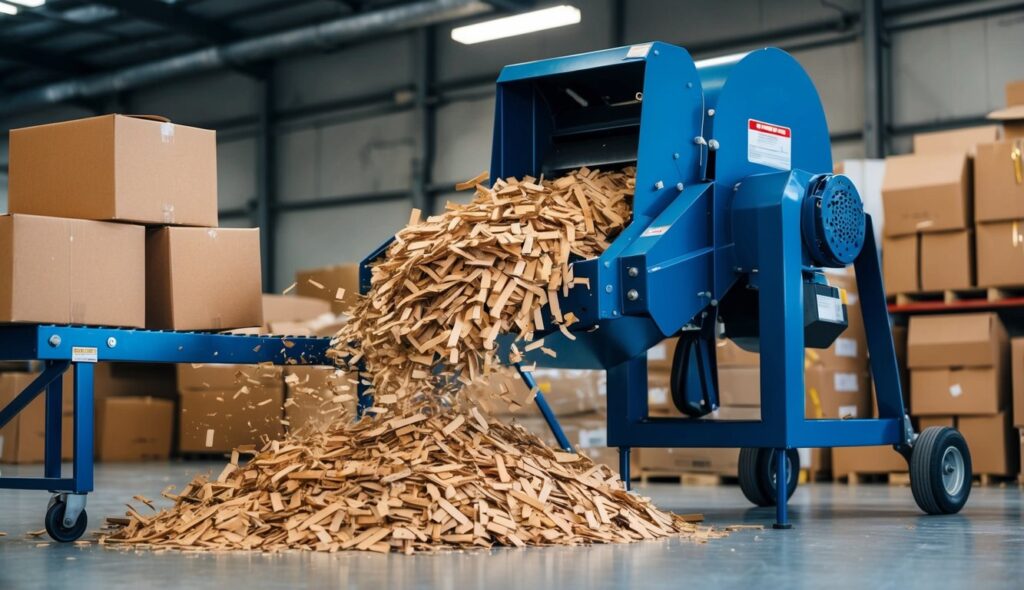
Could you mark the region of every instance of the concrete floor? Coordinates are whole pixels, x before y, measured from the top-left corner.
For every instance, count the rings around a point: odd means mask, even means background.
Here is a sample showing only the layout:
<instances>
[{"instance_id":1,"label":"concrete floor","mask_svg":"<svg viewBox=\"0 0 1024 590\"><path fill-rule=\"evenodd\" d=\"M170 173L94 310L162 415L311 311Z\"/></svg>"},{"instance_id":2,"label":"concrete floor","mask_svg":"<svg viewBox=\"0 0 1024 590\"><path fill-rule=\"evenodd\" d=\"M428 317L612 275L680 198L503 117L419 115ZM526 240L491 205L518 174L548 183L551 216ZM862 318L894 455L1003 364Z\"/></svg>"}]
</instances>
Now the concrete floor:
<instances>
[{"instance_id":1,"label":"concrete floor","mask_svg":"<svg viewBox=\"0 0 1024 590\"><path fill-rule=\"evenodd\" d=\"M917 510L908 488L873 485L855 486L815 484L800 487L792 501L793 531L745 531L701 545L679 540L581 548L504 549L484 552L405 557L349 553L333 555L184 555L176 553L124 552L99 548L62 545L35 546L48 539L26 539L26 531L41 529L46 493L0 490L0 529L8 534L0 539L0 589L27 588L190 588L403 588L500 589L703 588L828 588L1021 588L1024 580L1024 523L1020 488L976 488L963 514L949 517L925 517ZM139 492L155 499L167 484L181 484L198 471L219 471L218 464L174 463L97 466L97 492L89 496L90 529L98 527L104 516L123 513L123 503ZM711 524L755 523L770 526L773 511L749 508L737 487L687 487L656 483L643 490L663 508L684 512L702 511ZM3 475L27 474L24 469L7 468Z\"/></svg>"}]
</instances>

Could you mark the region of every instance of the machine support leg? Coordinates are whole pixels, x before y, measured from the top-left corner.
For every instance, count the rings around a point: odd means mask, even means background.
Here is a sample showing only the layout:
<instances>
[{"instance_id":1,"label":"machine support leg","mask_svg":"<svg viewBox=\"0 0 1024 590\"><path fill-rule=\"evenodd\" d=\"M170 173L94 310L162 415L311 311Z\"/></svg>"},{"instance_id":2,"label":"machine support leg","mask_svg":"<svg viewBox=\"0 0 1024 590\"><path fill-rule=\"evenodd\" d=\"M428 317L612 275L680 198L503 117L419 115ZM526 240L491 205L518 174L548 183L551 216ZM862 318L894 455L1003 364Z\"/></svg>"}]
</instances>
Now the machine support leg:
<instances>
[{"instance_id":1,"label":"machine support leg","mask_svg":"<svg viewBox=\"0 0 1024 590\"><path fill-rule=\"evenodd\" d=\"M94 406L93 385L94 367L92 363L81 362L73 364L74 370L74 440L73 463L74 493L89 492L93 490L93 459L94 439L93 435L94 415Z\"/></svg>"},{"instance_id":2,"label":"machine support leg","mask_svg":"<svg viewBox=\"0 0 1024 590\"><path fill-rule=\"evenodd\" d=\"M59 375L47 384L45 400L45 432L44 477L49 478L61 478L62 423L62 379ZM53 367L57 362L54 361L47 361L47 368Z\"/></svg>"},{"instance_id":3,"label":"machine support leg","mask_svg":"<svg viewBox=\"0 0 1024 590\"><path fill-rule=\"evenodd\" d=\"M564 450L568 452L573 452L573 447L561 427L557 419L543 395L539 391L535 380L530 372L523 370L520 363L516 363L515 367L530 391L536 391L535 402L559 446Z\"/></svg>"},{"instance_id":4,"label":"machine support leg","mask_svg":"<svg viewBox=\"0 0 1024 590\"><path fill-rule=\"evenodd\" d=\"M620 476L627 491L631 490L631 475L630 471L631 453L631 447L619 447Z\"/></svg>"},{"instance_id":5,"label":"machine support leg","mask_svg":"<svg viewBox=\"0 0 1024 590\"><path fill-rule=\"evenodd\" d=\"M789 522L787 508L788 499L787 488L788 477L786 455L786 449L776 449L776 494L777 498L776 503L776 521L772 527L776 529L789 529L793 527Z\"/></svg>"}]
</instances>

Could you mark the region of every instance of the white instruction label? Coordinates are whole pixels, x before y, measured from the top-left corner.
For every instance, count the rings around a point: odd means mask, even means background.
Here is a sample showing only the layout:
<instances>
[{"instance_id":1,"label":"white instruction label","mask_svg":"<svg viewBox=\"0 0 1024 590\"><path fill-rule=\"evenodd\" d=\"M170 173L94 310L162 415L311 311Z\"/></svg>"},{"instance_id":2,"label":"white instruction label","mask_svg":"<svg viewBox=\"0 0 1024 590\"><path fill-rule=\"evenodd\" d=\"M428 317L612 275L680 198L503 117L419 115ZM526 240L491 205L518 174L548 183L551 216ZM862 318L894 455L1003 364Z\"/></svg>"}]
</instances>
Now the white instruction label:
<instances>
[{"instance_id":1,"label":"white instruction label","mask_svg":"<svg viewBox=\"0 0 1024 590\"><path fill-rule=\"evenodd\" d=\"M644 44L632 45L627 52L626 59L643 58L647 56L652 46L651 42Z\"/></svg>"},{"instance_id":2,"label":"white instruction label","mask_svg":"<svg viewBox=\"0 0 1024 590\"><path fill-rule=\"evenodd\" d=\"M838 392L858 392L859 388L858 375L855 373L836 373L834 376L834 389Z\"/></svg>"},{"instance_id":3,"label":"white instruction label","mask_svg":"<svg viewBox=\"0 0 1024 590\"><path fill-rule=\"evenodd\" d=\"M838 411L840 419L857 418L858 416L857 405L846 405L844 406L839 406Z\"/></svg>"},{"instance_id":4,"label":"white instruction label","mask_svg":"<svg viewBox=\"0 0 1024 590\"><path fill-rule=\"evenodd\" d=\"M644 231L641 235L641 237L649 237L658 236L662 235L666 233L670 227L669 225L665 225L661 226L654 226L650 227Z\"/></svg>"},{"instance_id":5,"label":"white instruction label","mask_svg":"<svg viewBox=\"0 0 1024 590\"><path fill-rule=\"evenodd\" d=\"M820 294L816 294L816 300L818 316L820 320L836 323L842 323L844 318L843 311L842 301L838 298Z\"/></svg>"},{"instance_id":6,"label":"white instruction label","mask_svg":"<svg viewBox=\"0 0 1024 590\"><path fill-rule=\"evenodd\" d=\"M759 164L782 170L791 170L792 133L790 128L748 118L748 162Z\"/></svg>"},{"instance_id":7,"label":"white instruction label","mask_svg":"<svg viewBox=\"0 0 1024 590\"><path fill-rule=\"evenodd\" d=\"M76 346L72 348L72 362L83 362L94 363L98 362L98 349L95 347L80 347Z\"/></svg>"},{"instance_id":8,"label":"white instruction label","mask_svg":"<svg viewBox=\"0 0 1024 590\"><path fill-rule=\"evenodd\" d=\"M962 395L963 391L961 385L958 383L952 384L949 388L949 392L952 397L958 397Z\"/></svg>"},{"instance_id":9,"label":"white instruction label","mask_svg":"<svg viewBox=\"0 0 1024 590\"><path fill-rule=\"evenodd\" d=\"M648 400L649 404L660 405L667 404L668 400L667 390L664 388L650 388L648 395L649 399Z\"/></svg>"},{"instance_id":10,"label":"white instruction label","mask_svg":"<svg viewBox=\"0 0 1024 590\"><path fill-rule=\"evenodd\" d=\"M835 344L835 354L839 357L845 357L856 358L858 350L857 341L851 338L843 338L841 337L836 339Z\"/></svg>"},{"instance_id":11,"label":"white instruction label","mask_svg":"<svg viewBox=\"0 0 1024 590\"><path fill-rule=\"evenodd\" d=\"M667 360L667 349L666 344L662 343L657 345L656 345L648 350L647 357L649 361L662 361Z\"/></svg>"}]
</instances>

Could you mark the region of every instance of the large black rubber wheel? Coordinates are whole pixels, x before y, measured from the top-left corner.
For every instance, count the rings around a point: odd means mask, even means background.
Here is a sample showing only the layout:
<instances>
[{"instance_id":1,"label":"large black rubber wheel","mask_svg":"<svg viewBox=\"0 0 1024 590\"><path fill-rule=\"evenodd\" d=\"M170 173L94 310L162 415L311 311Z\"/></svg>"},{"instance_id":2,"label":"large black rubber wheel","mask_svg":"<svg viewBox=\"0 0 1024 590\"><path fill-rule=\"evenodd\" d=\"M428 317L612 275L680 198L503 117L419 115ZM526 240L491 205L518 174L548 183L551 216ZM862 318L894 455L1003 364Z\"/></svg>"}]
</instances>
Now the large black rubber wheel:
<instances>
[{"instance_id":1,"label":"large black rubber wheel","mask_svg":"<svg viewBox=\"0 0 1024 590\"><path fill-rule=\"evenodd\" d=\"M739 455L738 476L740 487L745 497L755 505L764 507L776 505L777 501L776 479L775 475L776 463L776 453L775 449L751 448L742 448ZM799 455L796 449L790 449L786 451L787 467L787 499L793 495L797 486L800 466Z\"/></svg>"},{"instance_id":2,"label":"large black rubber wheel","mask_svg":"<svg viewBox=\"0 0 1024 590\"><path fill-rule=\"evenodd\" d=\"M953 514L959 512L965 504L970 494L972 483L972 466L970 454L966 441L957 430L947 427L931 427L924 430L914 443L910 464L910 480L914 498L919 507L928 514Z\"/></svg>"},{"instance_id":3,"label":"large black rubber wheel","mask_svg":"<svg viewBox=\"0 0 1024 590\"><path fill-rule=\"evenodd\" d=\"M51 502L47 510L45 520L45 528L50 537L56 541L61 542L72 542L78 540L84 533L88 524L88 519L85 509L81 512L75 525L69 528L64 526L63 522L65 514L66 505L64 501L60 500L56 500Z\"/></svg>"}]
</instances>

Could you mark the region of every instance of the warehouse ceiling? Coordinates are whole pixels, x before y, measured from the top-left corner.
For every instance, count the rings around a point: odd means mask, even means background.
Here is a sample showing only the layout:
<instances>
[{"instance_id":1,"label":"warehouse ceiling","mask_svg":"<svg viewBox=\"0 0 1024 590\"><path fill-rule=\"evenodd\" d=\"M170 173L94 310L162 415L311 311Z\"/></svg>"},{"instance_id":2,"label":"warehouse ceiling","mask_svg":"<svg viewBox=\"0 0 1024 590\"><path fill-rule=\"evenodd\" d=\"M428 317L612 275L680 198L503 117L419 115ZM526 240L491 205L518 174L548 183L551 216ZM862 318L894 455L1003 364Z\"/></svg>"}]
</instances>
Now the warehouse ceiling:
<instances>
[{"instance_id":1,"label":"warehouse ceiling","mask_svg":"<svg viewBox=\"0 0 1024 590\"><path fill-rule=\"evenodd\" d=\"M17 15L0 15L0 94L9 93L63 79L113 70L215 45L221 45L267 34L414 2L393 0L51 0L37 8L21 8Z\"/></svg>"}]
</instances>

